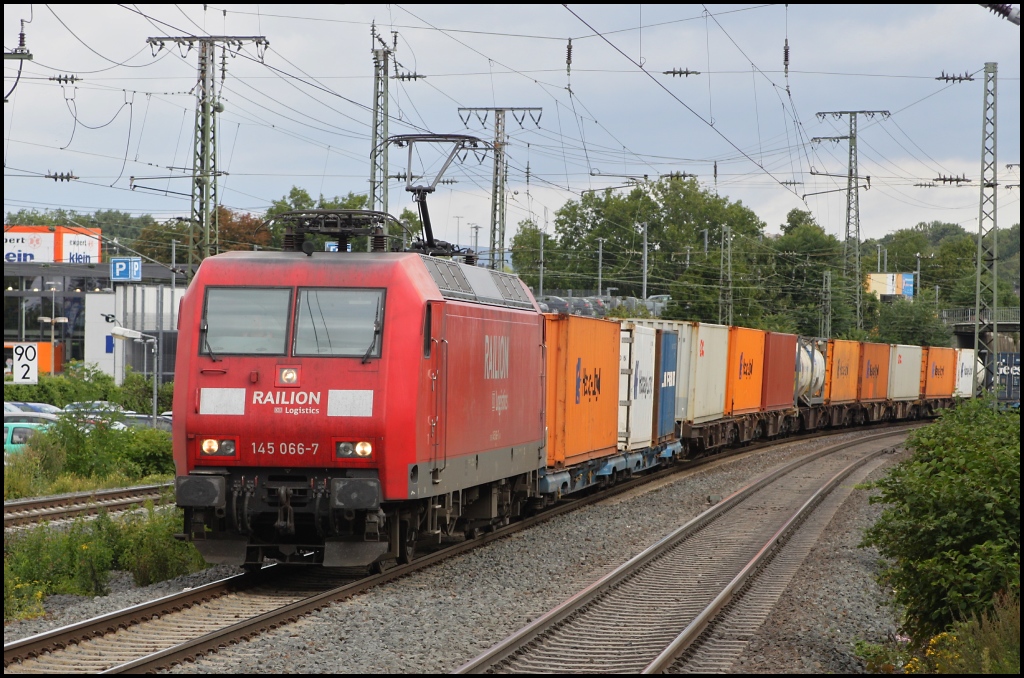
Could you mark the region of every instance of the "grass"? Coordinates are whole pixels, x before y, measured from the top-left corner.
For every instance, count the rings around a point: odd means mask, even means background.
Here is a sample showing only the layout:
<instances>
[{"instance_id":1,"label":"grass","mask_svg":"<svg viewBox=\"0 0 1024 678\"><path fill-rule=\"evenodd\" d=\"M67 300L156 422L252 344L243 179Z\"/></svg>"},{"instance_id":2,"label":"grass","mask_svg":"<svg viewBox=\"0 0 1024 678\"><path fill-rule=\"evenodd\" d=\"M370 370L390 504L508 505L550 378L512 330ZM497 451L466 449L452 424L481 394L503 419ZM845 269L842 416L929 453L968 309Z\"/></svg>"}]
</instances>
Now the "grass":
<instances>
[{"instance_id":1,"label":"grass","mask_svg":"<svg viewBox=\"0 0 1024 678\"><path fill-rule=\"evenodd\" d=\"M150 503L144 512L131 512L116 521L104 512L94 519L76 519L68 529L57 530L44 525L4 538L5 621L39 616L44 613L43 603L45 596L59 593L92 596L107 594L111 570L130 571L136 584L142 586L204 569L207 565L191 543L176 541L173 534L180 531L183 519L181 510L156 510Z\"/></svg>"}]
</instances>

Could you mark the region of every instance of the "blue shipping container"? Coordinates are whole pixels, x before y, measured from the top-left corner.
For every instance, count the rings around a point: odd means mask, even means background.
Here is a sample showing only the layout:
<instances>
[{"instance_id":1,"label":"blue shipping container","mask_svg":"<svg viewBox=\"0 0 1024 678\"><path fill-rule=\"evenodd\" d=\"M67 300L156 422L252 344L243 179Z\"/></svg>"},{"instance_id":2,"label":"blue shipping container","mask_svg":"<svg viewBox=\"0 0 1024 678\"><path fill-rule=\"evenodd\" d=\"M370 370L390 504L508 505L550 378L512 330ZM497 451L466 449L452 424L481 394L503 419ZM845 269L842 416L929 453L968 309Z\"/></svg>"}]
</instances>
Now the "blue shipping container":
<instances>
[{"instance_id":1,"label":"blue shipping container","mask_svg":"<svg viewBox=\"0 0 1024 678\"><path fill-rule=\"evenodd\" d=\"M1020 402L1020 353L1006 353L997 353L996 380L996 392L998 400Z\"/></svg>"},{"instance_id":2,"label":"blue shipping container","mask_svg":"<svg viewBox=\"0 0 1024 678\"><path fill-rule=\"evenodd\" d=\"M658 408L656 420L656 438L658 442L668 438L674 437L676 421L675 411L676 399L676 384L678 333L673 331L659 330L658 359Z\"/></svg>"}]
</instances>

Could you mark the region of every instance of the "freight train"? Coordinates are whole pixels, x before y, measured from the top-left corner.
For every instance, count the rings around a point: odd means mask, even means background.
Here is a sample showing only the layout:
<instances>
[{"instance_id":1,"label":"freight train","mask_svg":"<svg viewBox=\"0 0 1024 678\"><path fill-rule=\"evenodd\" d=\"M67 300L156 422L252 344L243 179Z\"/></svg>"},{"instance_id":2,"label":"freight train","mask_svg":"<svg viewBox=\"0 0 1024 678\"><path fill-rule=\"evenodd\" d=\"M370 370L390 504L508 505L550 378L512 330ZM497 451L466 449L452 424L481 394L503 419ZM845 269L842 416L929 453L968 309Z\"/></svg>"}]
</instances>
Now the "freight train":
<instances>
[{"instance_id":1,"label":"freight train","mask_svg":"<svg viewBox=\"0 0 1024 678\"><path fill-rule=\"evenodd\" d=\"M824 339L713 324L659 320L610 320L541 313L528 287L516 276L418 252L314 252L299 236L284 252L231 252L204 260L180 305L174 403L174 448L177 504L185 509L184 533L208 562L258 567L266 561L343 566L372 566L413 559L418 539L488 530L569 496L656 467L758 439L826 428L930 416L973 392L974 351Z\"/></svg>"}]
</instances>

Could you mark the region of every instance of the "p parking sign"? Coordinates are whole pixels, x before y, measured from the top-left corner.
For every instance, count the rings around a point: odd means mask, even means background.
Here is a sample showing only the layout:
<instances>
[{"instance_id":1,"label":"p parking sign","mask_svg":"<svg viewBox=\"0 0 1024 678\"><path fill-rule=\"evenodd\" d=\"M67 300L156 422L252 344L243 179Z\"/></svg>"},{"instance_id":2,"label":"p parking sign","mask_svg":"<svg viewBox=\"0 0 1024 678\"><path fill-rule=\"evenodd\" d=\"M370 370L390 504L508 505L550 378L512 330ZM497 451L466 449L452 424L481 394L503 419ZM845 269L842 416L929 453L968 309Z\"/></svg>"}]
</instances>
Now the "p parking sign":
<instances>
[{"instance_id":1,"label":"p parking sign","mask_svg":"<svg viewBox=\"0 0 1024 678\"><path fill-rule=\"evenodd\" d=\"M142 278L142 259L139 257L115 257L110 260L111 271L110 278L112 282L139 282Z\"/></svg>"},{"instance_id":2,"label":"p parking sign","mask_svg":"<svg viewBox=\"0 0 1024 678\"><path fill-rule=\"evenodd\" d=\"M36 343L14 343L13 348L13 383L18 384L38 384L38 348Z\"/></svg>"}]
</instances>

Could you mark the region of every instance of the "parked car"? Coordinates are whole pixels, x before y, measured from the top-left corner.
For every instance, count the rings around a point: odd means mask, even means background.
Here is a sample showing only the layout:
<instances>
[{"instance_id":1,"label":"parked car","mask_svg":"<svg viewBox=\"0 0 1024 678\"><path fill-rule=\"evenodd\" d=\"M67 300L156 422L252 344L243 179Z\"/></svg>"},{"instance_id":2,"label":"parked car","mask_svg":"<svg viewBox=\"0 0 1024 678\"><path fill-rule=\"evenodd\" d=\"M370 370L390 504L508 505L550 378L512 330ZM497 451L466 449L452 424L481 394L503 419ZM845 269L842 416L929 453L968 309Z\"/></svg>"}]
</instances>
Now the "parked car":
<instances>
[{"instance_id":1,"label":"parked car","mask_svg":"<svg viewBox=\"0 0 1024 678\"><path fill-rule=\"evenodd\" d=\"M633 297L622 297L620 301L620 305L625 307L629 312L633 312L644 306L644 304L640 299Z\"/></svg>"},{"instance_id":2,"label":"parked car","mask_svg":"<svg viewBox=\"0 0 1024 678\"><path fill-rule=\"evenodd\" d=\"M576 315L592 317L596 317L596 313L591 303L586 298L580 297L572 297L567 300L569 301L572 314Z\"/></svg>"},{"instance_id":3,"label":"parked car","mask_svg":"<svg viewBox=\"0 0 1024 678\"><path fill-rule=\"evenodd\" d=\"M30 402L21 402L15 401L13 404L19 407L22 411L33 412L39 412L51 414L60 414L63 410L57 406L46 403Z\"/></svg>"},{"instance_id":4,"label":"parked car","mask_svg":"<svg viewBox=\"0 0 1024 678\"><path fill-rule=\"evenodd\" d=\"M9 423L35 423L50 424L59 420L59 415L40 412L30 412L21 411L17 412L5 412L4 417L4 421L5 425Z\"/></svg>"},{"instance_id":5,"label":"parked car","mask_svg":"<svg viewBox=\"0 0 1024 678\"><path fill-rule=\"evenodd\" d=\"M568 302L565 298L551 295L546 295L537 300L547 304L549 308L549 312L558 313L570 314L571 310Z\"/></svg>"},{"instance_id":6,"label":"parked car","mask_svg":"<svg viewBox=\"0 0 1024 678\"><path fill-rule=\"evenodd\" d=\"M12 402L4 401L4 410L5 414L10 412L11 413L17 413L23 411L19 406Z\"/></svg>"},{"instance_id":7,"label":"parked car","mask_svg":"<svg viewBox=\"0 0 1024 678\"><path fill-rule=\"evenodd\" d=\"M135 413L126 415L123 422L127 426L133 428L154 428L168 432L172 432L172 421L170 417L161 416L157 416L155 424L152 415Z\"/></svg>"},{"instance_id":8,"label":"parked car","mask_svg":"<svg viewBox=\"0 0 1024 678\"><path fill-rule=\"evenodd\" d=\"M29 440L38 433L45 430L49 427L49 423L32 423L26 422L10 423L5 420L4 427L5 440L4 451L4 465L6 466L11 455L21 454L24 450Z\"/></svg>"},{"instance_id":9,"label":"parked car","mask_svg":"<svg viewBox=\"0 0 1024 678\"><path fill-rule=\"evenodd\" d=\"M671 296L667 294L663 294L661 295L653 295L649 296L646 302L647 309L655 316L660 316L667 307L671 300Z\"/></svg>"},{"instance_id":10,"label":"parked car","mask_svg":"<svg viewBox=\"0 0 1024 678\"><path fill-rule=\"evenodd\" d=\"M551 312L549 307L547 303L543 302L537 302L539 308L542 313L547 313Z\"/></svg>"},{"instance_id":11,"label":"parked car","mask_svg":"<svg viewBox=\"0 0 1024 678\"><path fill-rule=\"evenodd\" d=\"M585 297L591 304L597 317L605 317L610 309L610 308L601 297L596 296L592 297Z\"/></svg>"},{"instance_id":12,"label":"parked car","mask_svg":"<svg viewBox=\"0 0 1024 678\"><path fill-rule=\"evenodd\" d=\"M88 401L72 402L65 406L64 411L66 412L88 414L127 414L134 411L124 409L121 405L107 401L101 401Z\"/></svg>"}]
</instances>

